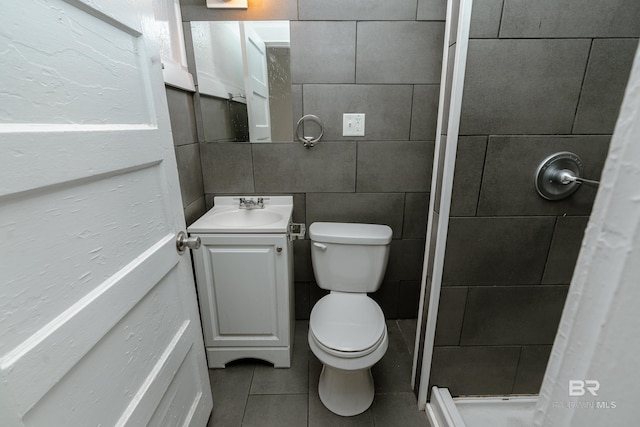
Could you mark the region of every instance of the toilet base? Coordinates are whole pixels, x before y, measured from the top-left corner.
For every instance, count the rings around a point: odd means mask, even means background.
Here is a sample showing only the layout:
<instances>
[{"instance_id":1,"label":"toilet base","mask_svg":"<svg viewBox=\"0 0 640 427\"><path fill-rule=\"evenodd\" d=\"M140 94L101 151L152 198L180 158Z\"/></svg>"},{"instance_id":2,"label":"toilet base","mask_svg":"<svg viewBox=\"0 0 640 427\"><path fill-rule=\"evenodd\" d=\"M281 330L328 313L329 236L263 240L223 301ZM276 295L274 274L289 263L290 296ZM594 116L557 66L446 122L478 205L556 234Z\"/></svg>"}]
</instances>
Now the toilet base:
<instances>
[{"instance_id":1,"label":"toilet base","mask_svg":"<svg viewBox=\"0 0 640 427\"><path fill-rule=\"evenodd\" d=\"M370 368L355 370L341 370L324 364L321 375L320 374L318 390L320 399L327 409L336 414L342 416L352 416L357 415L367 410L373 402L374 396L374 383Z\"/></svg>"}]
</instances>

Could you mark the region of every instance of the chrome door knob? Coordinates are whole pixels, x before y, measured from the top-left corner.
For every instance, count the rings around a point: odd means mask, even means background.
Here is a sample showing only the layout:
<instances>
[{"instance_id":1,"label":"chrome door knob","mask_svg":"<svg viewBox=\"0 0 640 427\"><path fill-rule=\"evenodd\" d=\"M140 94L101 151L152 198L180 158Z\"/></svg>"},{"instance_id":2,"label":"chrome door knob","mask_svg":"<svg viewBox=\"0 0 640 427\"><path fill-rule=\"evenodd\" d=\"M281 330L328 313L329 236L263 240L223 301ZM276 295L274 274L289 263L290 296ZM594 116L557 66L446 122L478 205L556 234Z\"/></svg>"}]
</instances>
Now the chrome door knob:
<instances>
[{"instance_id":1,"label":"chrome door knob","mask_svg":"<svg viewBox=\"0 0 640 427\"><path fill-rule=\"evenodd\" d=\"M195 250L201 248L201 240L199 236L194 236L188 237L184 231L180 231L176 237L176 246L177 250L180 255L184 254L187 248Z\"/></svg>"}]
</instances>

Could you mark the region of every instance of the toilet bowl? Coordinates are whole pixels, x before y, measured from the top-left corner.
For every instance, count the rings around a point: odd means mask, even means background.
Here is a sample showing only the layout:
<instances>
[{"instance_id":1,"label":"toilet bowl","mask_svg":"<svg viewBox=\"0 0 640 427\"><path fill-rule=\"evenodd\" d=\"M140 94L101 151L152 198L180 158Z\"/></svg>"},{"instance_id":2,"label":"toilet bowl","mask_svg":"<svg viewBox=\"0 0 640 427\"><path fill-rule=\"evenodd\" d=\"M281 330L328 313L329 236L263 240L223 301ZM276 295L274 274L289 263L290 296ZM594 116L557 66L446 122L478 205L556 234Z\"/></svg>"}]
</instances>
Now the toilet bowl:
<instances>
[{"instance_id":1,"label":"toilet bowl","mask_svg":"<svg viewBox=\"0 0 640 427\"><path fill-rule=\"evenodd\" d=\"M313 223L308 231L312 241L312 261L317 282L320 287L331 291L314 305L310 317L308 340L311 350L324 366L319 380L319 396L325 406L337 415L352 416L364 412L372 403L374 396L374 384L370 368L384 356L388 346L388 336L383 312L375 301L368 296L366 292L373 292L380 287L386 267L392 231L388 226L368 224Z\"/></svg>"},{"instance_id":2,"label":"toilet bowl","mask_svg":"<svg viewBox=\"0 0 640 427\"><path fill-rule=\"evenodd\" d=\"M320 300L314 307L310 316L309 339L310 348L324 366L319 380L319 396L324 405L334 413L344 416L356 415L365 411L372 403L374 396L374 385L370 368L384 356L388 346L388 335L382 311L376 303L365 294L355 294L332 292Z\"/></svg>"}]
</instances>

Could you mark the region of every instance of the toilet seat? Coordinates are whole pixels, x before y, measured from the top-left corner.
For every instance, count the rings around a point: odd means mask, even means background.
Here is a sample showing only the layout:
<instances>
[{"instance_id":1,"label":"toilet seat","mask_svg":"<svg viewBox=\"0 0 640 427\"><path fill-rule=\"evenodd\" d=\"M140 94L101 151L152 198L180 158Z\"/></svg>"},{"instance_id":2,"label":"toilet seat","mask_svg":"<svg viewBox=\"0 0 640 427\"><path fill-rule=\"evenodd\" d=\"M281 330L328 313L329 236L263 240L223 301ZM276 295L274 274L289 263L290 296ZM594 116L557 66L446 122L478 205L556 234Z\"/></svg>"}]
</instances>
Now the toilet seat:
<instances>
[{"instance_id":1,"label":"toilet seat","mask_svg":"<svg viewBox=\"0 0 640 427\"><path fill-rule=\"evenodd\" d=\"M384 315L377 303L365 294L332 292L321 299L313 308L310 317L309 335L320 348L330 354L338 357L351 358L366 356L377 349L386 336L386 327Z\"/></svg>"},{"instance_id":2,"label":"toilet seat","mask_svg":"<svg viewBox=\"0 0 640 427\"><path fill-rule=\"evenodd\" d=\"M336 350L326 346L321 342L318 339L311 330L310 336L318 347L325 352L331 355L336 357L349 359L354 358L358 358L366 356L370 354L376 350L381 344L385 338L385 334L383 333L378 340L378 341L368 348L361 351L344 351Z\"/></svg>"}]
</instances>

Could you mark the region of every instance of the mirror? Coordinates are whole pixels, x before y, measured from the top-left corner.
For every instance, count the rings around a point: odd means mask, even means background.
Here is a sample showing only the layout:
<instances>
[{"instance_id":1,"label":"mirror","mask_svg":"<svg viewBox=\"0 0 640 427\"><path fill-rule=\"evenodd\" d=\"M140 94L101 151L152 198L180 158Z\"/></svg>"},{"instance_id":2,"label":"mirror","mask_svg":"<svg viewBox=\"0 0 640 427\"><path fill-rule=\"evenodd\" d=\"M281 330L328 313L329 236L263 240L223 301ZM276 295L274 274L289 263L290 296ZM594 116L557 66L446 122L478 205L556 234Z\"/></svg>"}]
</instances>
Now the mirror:
<instances>
[{"instance_id":1,"label":"mirror","mask_svg":"<svg viewBox=\"0 0 640 427\"><path fill-rule=\"evenodd\" d=\"M206 142L293 142L293 118L291 96L289 21L191 21L191 28L204 136Z\"/></svg>"}]
</instances>

